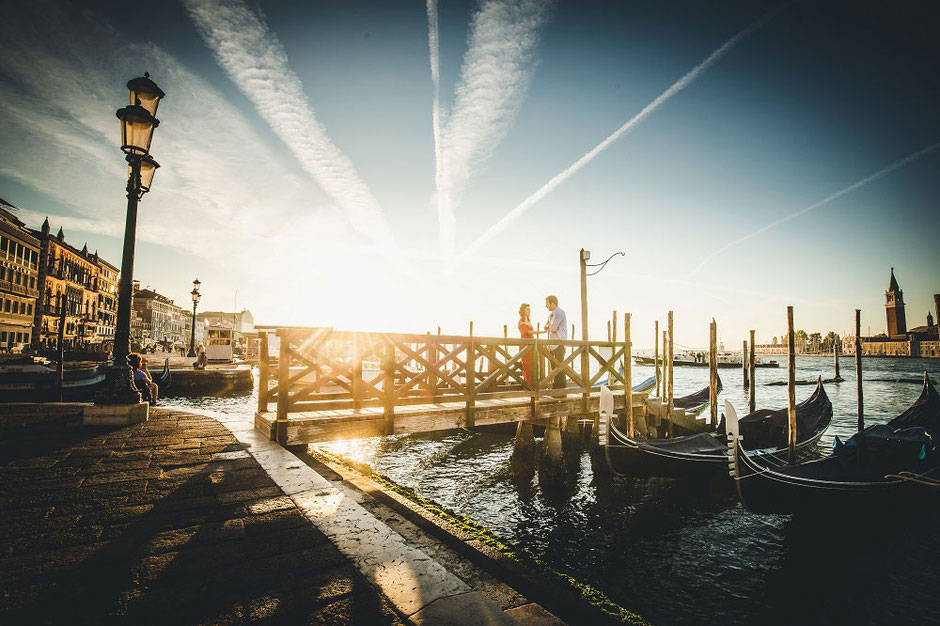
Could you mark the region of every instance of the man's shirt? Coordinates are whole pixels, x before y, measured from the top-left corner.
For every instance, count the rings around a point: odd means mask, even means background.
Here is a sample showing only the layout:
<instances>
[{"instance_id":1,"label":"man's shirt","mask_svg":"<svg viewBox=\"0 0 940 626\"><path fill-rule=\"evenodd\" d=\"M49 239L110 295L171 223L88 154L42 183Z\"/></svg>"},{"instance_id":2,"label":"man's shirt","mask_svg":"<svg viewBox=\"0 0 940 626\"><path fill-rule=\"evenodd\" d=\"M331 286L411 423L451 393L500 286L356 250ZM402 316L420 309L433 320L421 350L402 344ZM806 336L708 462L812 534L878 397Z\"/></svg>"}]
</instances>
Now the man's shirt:
<instances>
[{"instance_id":1,"label":"man's shirt","mask_svg":"<svg viewBox=\"0 0 940 626\"><path fill-rule=\"evenodd\" d=\"M548 338L552 339L567 340L567 319L564 310L557 306L555 310L550 312L546 326L548 333ZM558 346L552 346L553 349Z\"/></svg>"}]
</instances>

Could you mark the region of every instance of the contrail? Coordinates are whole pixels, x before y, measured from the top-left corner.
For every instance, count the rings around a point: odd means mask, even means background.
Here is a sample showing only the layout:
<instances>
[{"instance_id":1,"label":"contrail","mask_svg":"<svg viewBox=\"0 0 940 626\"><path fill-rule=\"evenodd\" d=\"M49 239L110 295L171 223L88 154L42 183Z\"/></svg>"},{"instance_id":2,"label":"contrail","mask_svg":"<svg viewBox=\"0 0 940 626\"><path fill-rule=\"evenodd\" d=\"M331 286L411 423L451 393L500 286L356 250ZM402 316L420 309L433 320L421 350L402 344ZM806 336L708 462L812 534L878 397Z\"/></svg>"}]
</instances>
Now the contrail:
<instances>
[{"instance_id":1,"label":"contrail","mask_svg":"<svg viewBox=\"0 0 940 626\"><path fill-rule=\"evenodd\" d=\"M472 19L467 52L464 57L454 105L441 132L440 157L436 197L442 253L446 256L453 256L456 246L456 230L455 211L474 166L486 160L512 125L528 86L532 72L532 58L538 39L538 32L544 20L549 2L542 0L484 0Z\"/></svg>"},{"instance_id":2,"label":"contrail","mask_svg":"<svg viewBox=\"0 0 940 626\"><path fill-rule=\"evenodd\" d=\"M909 155L895 162L881 170L835 193L816 203L774 221L752 232L724 245L703 259L690 275L694 275L706 264L715 257L732 247L757 236L773 228L821 207L837 199L887 175L925 156L940 147L940 141Z\"/></svg>"},{"instance_id":3,"label":"contrail","mask_svg":"<svg viewBox=\"0 0 940 626\"><path fill-rule=\"evenodd\" d=\"M432 123L435 159L435 189L439 191L440 185L441 167L441 112L440 108L439 43L439 20L437 0L427 0L426 4L428 21L428 36L431 78L433 91L432 102Z\"/></svg>"},{"instance_id":4,"label":"contrail","mask_svg":"<svg viewBox=\"0 0 940 626\"><path fill-rule=\"evenodd\" d=\"M678 80L645 107L636 115L566 169L555 176L539 189L523 201L487 230L468 247L465 254L471 254L504 230L513 222L568 178L587 164L619 138L633 129L645 118L690 84L726 54L743 39L770 21L786 4L765 15L734 36L713 52L708 57Z\"/></svg>"},{"instance_id":5,"label":"contrail","mask_svg":"<svg viewBox=\"0 0 940 626\"><path fill-rule=\"evenodd\" d=\"M394 246L394 239L382 209L347 157L333 144L322 125L316 118L296 74L290 69L286 52L276 36L269 31L264 21L241 0L226 2L214 0L184 0L184 4L193 22L229 77L255 106L258 112L287 146L305 170L342 208L356 231L381 245Z\"/></svg>"}]
</instances>

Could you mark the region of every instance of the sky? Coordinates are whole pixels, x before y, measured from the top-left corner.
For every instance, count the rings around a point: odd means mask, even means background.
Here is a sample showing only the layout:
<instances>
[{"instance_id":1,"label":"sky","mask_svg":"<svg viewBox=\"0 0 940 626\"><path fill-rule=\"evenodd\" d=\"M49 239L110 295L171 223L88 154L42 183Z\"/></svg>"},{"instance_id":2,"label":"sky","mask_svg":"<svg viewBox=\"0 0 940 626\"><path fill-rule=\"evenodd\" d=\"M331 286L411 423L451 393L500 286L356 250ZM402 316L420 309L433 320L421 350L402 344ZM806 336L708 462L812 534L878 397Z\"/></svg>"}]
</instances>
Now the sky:
<instances>
[{"instance_id":1,"label":"sky","mask_svg":"<svg viewBox=\"0 0 940 626\"><path fill-rule=\"evenodd\" d=\"M588 282L590 337L606 340L606 320L631 312L634 346L652 347L654 322L673 310L678 345L705 346L712 317L724 344L734 347L754 328L760 343L786 330L786 305L794 305L797 328L850 335L858 307L865 335L885 330L884 295L892 266L904 292L909 326L922 325L938 291L940 174L940 10L930 2L627 1L623 2L507 0L447 1L254 2L205 0L157 1L128 12L126 2L0 1L0 197L18 207L20 219L36 229L45 217L72 242L119 264L126 207L126 173L115 110L127 102L126 81L145 72L166 92L150 152L161 166L140 205L135 278L188 307L193 278L202 280L200 310L251 309L258 324L333 326L340 329L465 334L502 335L504 323L514 336L520 302L531 303L534 322L545 321L544 296L556 293L571 322L581 327L578 252L585 247L595 263L623 251Z\"/></svg>"}]
</instances>

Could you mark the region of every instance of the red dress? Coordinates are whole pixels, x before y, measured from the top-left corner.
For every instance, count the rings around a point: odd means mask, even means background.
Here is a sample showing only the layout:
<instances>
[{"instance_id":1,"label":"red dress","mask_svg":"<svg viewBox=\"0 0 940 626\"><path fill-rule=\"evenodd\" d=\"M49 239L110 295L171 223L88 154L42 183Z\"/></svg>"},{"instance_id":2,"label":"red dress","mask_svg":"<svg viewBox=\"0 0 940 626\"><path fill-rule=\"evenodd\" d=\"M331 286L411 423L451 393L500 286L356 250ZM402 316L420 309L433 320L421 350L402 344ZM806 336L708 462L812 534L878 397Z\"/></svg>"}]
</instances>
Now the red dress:
<instances>
[{"instance_id":1,"label":"red dress","mask_svg":"<svg viewBox=\"0 0 940 626\"><path fill-rule=\"evenodd\" d=\"M522 320L519 320L518 328L522 339L533 339L534 335L533 332L534 328L530 322ZM530 355L528 352L521 357L521 359L524 378L526 382L531 382L530 363ZM520 351L524 348L520 347Z\"/></svg>"}]
</instances>

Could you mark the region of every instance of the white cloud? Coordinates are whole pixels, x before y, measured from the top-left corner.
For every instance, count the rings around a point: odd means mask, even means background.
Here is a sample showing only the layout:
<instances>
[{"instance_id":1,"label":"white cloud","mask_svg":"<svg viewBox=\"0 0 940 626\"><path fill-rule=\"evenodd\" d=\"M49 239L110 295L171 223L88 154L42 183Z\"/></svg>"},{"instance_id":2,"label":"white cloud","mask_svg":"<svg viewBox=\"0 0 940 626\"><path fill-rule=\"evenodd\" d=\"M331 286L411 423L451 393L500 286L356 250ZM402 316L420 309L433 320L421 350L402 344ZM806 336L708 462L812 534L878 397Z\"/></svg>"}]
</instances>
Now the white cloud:
<instances>
[{"instance_id":1,"label":"white cloud","mask_svg":"<svg viewBox=\"0 0 940 626\"><path fill-rule=\"evenodd\" d=\"M484 0L472 20L467 51L464 58L454 106L447 118L441 134L436 197L442 250L446 256L453 255L456 245L456 210L474 168L486 160L509 130L521 105L533 72L533 56L538 39L538 32L546 16L548 3L538 0Z\"/></svg>"},{"instance_id":2,"label":"white cloud","mask_svg":"<svg viewBox=\"0 0 940 626\"><path fill-rule=\"evenodd\" d=\"M326 191L347 214L354 229L380 245L393 245L393 237L381 208L346 156L333 144L322 125L316 118L296 74L291 69L282 45L258 15L240 1L220 2L213 0L185 0L185 5L192 19L223 68L235 84L252 102L259 113L288 147L311 177Z\"/></svg>"},{"instance_id":3,"label":"white cloud","mask_svg":"<svg viewBox=\"0 0 940 626\"><path fill-rule=\"evenodd\" d=\"M553 177L548 182L510 211L473 242L465 253L471 254L480 249L483 245L503 231L512 223L572 175L586 165L619 138L630 131L674 96L694 81L725 55L743 39L765 24L780 11L779 7L756 21L727 41L653 100L632 118L567 168Z\"/></svg>"}]
</instances>

